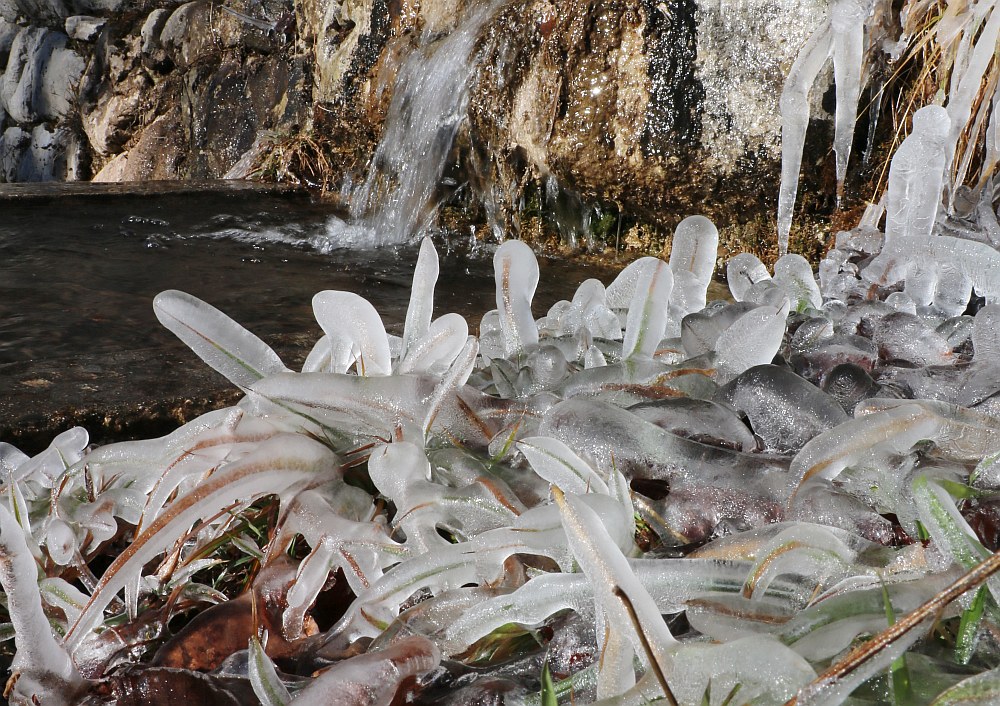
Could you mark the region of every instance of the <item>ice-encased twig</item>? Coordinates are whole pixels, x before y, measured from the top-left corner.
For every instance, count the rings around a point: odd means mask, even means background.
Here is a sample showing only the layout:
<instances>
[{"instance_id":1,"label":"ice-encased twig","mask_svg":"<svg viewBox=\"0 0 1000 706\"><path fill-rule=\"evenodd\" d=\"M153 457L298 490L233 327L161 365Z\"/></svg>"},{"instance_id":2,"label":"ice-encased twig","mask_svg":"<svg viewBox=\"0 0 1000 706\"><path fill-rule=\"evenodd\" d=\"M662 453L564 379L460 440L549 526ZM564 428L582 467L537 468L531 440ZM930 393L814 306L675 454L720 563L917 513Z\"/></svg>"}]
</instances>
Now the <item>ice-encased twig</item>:
<instances>
[{"instance_id":1,"label":"ice-encased twig","mask_svg":"<svg viewBox=\"0 0 1000 706\"><path fill-rule=\"evenodd\" d=\"M38 567L27 546L24 533L11 513L0 502L0 579L6 598L8 612L14 627L17 650L11 666L16 682L10 698L13 705L29 705L35 703L70 704L83 682L63 646L55 638L43 610L38 584Z\"/></svg>"}]
</instances>

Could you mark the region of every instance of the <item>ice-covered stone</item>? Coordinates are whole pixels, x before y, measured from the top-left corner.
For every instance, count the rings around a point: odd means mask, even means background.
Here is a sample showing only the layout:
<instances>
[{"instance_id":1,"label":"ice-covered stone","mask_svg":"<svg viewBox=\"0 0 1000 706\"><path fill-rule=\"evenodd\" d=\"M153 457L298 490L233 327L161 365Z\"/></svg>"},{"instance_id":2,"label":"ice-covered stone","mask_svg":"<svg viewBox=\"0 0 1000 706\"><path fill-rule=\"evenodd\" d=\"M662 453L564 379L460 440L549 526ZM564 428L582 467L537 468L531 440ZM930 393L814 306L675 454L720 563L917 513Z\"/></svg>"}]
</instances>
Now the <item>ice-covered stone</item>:
<instances>
[{"instance_id":1,"label":"ice-covered stone","mask_svg":"<svg viewBox=\"0 0 1000 706\"><path fill-rule=\"evenodd\" d=\"M747 418L755 434L764 441L764 451L788 453L797 451L816 435L829 430L849 419L838 402L821 390L789 370L772 365L761 365L749 369L719 390L715 399L730 406Z\"/></svg>"}]
</instances>

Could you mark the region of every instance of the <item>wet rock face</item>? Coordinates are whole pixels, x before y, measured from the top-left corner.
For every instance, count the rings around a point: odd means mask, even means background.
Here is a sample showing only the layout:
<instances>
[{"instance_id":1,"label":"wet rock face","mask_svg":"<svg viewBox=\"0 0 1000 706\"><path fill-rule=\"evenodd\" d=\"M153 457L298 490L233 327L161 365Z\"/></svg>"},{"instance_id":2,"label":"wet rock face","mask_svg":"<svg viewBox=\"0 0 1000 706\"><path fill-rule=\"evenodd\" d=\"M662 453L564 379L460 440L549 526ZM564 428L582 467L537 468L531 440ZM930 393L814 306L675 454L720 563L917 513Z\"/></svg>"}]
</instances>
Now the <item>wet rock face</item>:
<instances>
[{"instance_id":1,"label":"wet rock face","mask_svg":"<svg viewBox=\"0 0 1000 706\"><path fill-rule=\"evenodd\" d=\"M613 204L670 227L687 214L706 213L725 227L768 221L776 199L780 138L778 104L783 78L803 42L824 13L827 0L592 0L526 0L504 3L480 33L471 75L470 122L463 149L493 214L513 213L529 180L553 180L586 201ZM339 148L361 151L381 132L395 77L408 53L421 42L449 33L477 0L217 0L119 2L115 0L0 0L0 63L6 65L0 85L0 129L17 128L4 143L4 179L10 174L71 178L70 172L10 168L13 151L28 149L25 137L43 122L81 152L76 177L106 179L222 177L264 137L314 129ZM806 160L805 176L820 172Z\"/></svg>"},{"instance_id":2,"label":"wet rock face","mask_svg":"<svg viewBox=\"0 0 1000 706\"><path fill-rule=\"evenodd\" d=\"M803 42L824 14L826 0L752 0L735 4L717 0L603 0L586 5L560 0L538 0L502 10L489 27L472 109L472 140L493 145L502 158L491 165L487 181L502 190L493 196L510 204L519 199L518 189L529 176L554 175L560 183L590 199L619 204L671 225L690 213L706 213L720 219L721 226L761 215L774 206L780 158L778 103L784 77Z\"/></svg>"}]
</instances>

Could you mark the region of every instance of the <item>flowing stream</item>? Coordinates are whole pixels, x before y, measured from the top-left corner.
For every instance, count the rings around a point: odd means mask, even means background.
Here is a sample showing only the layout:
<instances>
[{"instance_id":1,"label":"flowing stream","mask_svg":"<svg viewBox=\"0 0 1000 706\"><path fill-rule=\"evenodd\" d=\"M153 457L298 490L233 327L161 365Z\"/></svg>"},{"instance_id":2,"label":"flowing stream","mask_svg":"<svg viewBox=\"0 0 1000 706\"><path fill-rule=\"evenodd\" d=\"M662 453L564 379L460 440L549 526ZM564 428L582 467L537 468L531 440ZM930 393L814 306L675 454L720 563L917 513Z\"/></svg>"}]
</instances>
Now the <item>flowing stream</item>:
<instances>
[{"instance_id":1,"label":"flowing stream","mask_svg":"<svg viewBox=\"0 0 1000 706\"><path fill-rule=\"evenodd\" d=\"M332 219L329 230L330 246L375 246L404 243L424 232L433 223L437 205L435 199L454 139L467 114L470 82L475 70L475 42L483 25L501 4L503 0L488 0L463 16L454 30L443 38L425 32L419 47L409 53L398 72L382 138L373 157L366 180L350 195L350 220Z\"/></svg>"}]
</instances>

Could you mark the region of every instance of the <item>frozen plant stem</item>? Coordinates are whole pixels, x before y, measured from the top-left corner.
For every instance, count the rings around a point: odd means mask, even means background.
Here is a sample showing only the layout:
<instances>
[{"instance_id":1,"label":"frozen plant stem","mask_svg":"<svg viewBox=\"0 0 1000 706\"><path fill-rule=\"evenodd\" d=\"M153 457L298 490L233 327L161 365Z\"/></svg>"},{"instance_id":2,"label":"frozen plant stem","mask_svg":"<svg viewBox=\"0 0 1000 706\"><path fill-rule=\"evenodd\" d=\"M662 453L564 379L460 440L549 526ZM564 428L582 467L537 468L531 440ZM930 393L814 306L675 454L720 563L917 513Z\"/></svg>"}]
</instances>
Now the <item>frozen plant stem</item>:
<instances>
[{"instance_id":1,"label":"frozen plant stem","mask_svg":"<svg viewBox=\"0 0 1000 706\"><path fill-rule=\"evenodd\" d=\"M667 703L671 706L677 706L677 701L673 694L662 668L643 629L631 600L620 586L614 586L613 592L624 604L649 661L652 669L663 690Z\"/></svg>"},{"instance_id":2,"label":"frozen plant stem","mask_svg":"<svg viewBox=\"0 0 1000 706\"><path fill-rule=\"evenodd\" d=\"M881 655L898 640L927 620L940 614L948 604L965 593L978 587L1000 569L1000 552L999 550L905 617L853 649L842 659L835 663L804 688L794 697L786 702L785 706L793 706L812 701L809 697L814 695L854 672L867 663Z\"/></svg>"}]
</instances>

